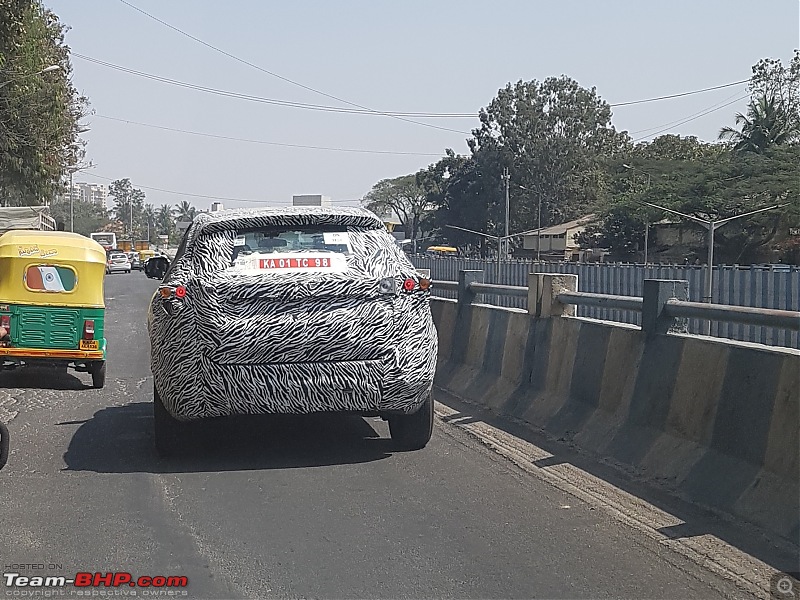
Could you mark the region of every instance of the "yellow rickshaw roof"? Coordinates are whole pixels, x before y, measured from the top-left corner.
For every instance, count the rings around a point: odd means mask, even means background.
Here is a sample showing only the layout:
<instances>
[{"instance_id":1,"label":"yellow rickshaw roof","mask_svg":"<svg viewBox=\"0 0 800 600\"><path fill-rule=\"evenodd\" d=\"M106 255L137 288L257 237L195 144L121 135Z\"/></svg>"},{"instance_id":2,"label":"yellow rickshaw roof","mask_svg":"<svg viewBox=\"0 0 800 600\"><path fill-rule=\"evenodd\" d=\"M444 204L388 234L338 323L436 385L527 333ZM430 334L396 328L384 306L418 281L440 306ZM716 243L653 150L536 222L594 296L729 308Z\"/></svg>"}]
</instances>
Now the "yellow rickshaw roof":
<instances>
[{"instance_id":1,"label":"yellow rickshaw roof","mask_svg":"<svg viewBox=\"0 0 800 600\"><path fill-rule=\"evenodd\" d=\"M42 258L51 257L63 260L72 260L106 264L106 253L104 248L97 242L87 237L72 232L27 230L13 230L0 235L0 258Z\"/></svg>"}]
</instances>

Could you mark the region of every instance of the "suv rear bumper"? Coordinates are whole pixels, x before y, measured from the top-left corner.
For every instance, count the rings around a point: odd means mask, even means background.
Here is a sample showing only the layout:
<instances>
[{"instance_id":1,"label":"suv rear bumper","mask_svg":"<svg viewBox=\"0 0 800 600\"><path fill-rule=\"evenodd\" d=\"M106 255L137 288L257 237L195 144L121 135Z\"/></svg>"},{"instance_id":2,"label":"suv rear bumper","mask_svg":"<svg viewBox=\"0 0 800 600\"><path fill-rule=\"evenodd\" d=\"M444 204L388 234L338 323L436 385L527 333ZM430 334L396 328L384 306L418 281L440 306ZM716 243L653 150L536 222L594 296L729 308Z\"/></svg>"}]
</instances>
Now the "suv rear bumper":
<instances>
[{"instance_id":1,"label":"suv rear bumper","mask_svg":"<svg viewBox=\"0 0 800 600\"><path fill-rule=\"evenodd\" d=\"M203 373L199 393L190 395L173 388L177 382L175 377L155 378L164 406L176 419L189 420L247 414L309 414L318 413L393 414L414 412L426 399L432 388L435 361L425 359L432 367L425 366L414 373L399 374L392 359L322 363L306 363L255 365L209 365Z\"/></svg>"}]
</instances>

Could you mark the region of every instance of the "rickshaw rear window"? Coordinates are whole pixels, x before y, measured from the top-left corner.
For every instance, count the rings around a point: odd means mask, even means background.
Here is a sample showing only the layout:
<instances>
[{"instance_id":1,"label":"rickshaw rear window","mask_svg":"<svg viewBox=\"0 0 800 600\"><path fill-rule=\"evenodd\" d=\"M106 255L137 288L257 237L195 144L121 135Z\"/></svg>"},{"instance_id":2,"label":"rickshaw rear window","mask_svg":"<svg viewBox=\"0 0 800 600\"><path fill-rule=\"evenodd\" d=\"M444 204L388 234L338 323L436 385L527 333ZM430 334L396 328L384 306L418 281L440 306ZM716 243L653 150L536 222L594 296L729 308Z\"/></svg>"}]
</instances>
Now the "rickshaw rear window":
<instances>
[{"instance_id":1,"label":"rickshaw rear window","mask_svg":"<svg viewBox=\"0 0 800 600\"><path fill-rule=\"evenodd\" d=\"M42 265L33 265L28 267L25 273L24 279L26 287L32 291L41 292L70 292L74 290L76 285L76 274L71 268L62 266Z\"/></svg>"}]
</instances>

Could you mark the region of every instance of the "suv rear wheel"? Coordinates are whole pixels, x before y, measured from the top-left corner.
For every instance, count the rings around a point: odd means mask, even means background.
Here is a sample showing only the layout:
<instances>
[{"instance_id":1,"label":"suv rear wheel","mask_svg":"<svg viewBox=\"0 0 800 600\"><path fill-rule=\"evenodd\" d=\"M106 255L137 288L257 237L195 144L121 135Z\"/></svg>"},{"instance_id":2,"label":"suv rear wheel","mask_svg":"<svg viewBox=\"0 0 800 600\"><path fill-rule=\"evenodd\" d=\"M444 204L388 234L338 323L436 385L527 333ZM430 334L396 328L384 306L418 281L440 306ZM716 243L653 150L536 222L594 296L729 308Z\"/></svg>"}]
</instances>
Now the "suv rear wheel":
<instances>
[{"instance_id":1,"label":"suv rear wheel","mask_svg":"<svg viewBox=\"0 0 800 600\"><path fill-rule=\"evenodd\" d=\"M187 425L173 417L164 406L157 389L154 383L153 391L154 411L154 432L155 444L157 452L161 457L168 457L174 455L181 445L182 440L186 433Z\"/></svg>"},{"instance_id":2,"label":"suv rear wheel","mask_svg":"<svg viewBox=\"0 0 800 600\"><path fill-rule=\"evenodd\" d=\"M434 403L431 393L417 412L406 415L396 415L389 417L389 428L392 439L401 450L418 450L424 448L431 438L433 429Z\"/></svg>"}]
</instances>

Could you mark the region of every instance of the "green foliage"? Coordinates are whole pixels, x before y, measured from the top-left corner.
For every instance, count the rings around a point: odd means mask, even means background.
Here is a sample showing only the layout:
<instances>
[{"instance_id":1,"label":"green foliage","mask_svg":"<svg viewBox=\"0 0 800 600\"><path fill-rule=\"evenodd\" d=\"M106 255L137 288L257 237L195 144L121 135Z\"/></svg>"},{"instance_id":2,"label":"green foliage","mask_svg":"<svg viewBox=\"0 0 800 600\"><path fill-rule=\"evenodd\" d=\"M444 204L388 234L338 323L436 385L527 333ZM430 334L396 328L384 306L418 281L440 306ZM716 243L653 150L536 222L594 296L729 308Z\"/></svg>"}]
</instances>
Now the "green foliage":
<instances>
[{"instance_id":1,"label":"green foliage","mask_svg":"<svg viewBox=\"0 0 800 600\"><path fill-rule=\"evenodd\" d=\"M68 167L77 164L83 156L83 145L78 136L80 131L79 121L86 113L87 100L79 95L69 80L71 69L68 47L64 43L64 27L55 15L36 0L0 0L0 193L9 205L41 204L52 197L62 188L61 181ZM41 72L55 65L58 69Z\"/></svg>"},{"instance_id":2,"label":"green foliage","mask_svg":"<svg viewBox=\"0 0 800 600\"><path fill-rule=\"evenodd\" d=\"M99 231L109 223L108 214L102 207L89 201L81 199L75 199L72 204L74 223L74 232L87 236L91 233ZM50 214L58 223L63 223L66 231L70 230L70 203L69 199L59 199L53 201L50 205Z\"/></svg>"},{"instance_id":3,"label":"green foliage","mask_svg":"<svg viewBox=\"0 0 800 600\"><path fill-rule=\"evenodd\" d=\"M720 131L719 138L733 142L734 150L739 151L761 153L771 146L800 141L800 53L796 49L794 56L788 67L784 67L780 60L764 59L753 67L753 75L750 82L751 97L746 116L739 112L735 117L735 124L739 129L728 126L723 127Z\"/></svg>"},{"instance_id":4,"label":"green foliage","mask_svg":"<svg viewBox=\"0 0 800 600\"><path fill-rule=\"evenodd\" d=\"M409 239L416 240L419 236L420 224L430 207L425 191L418 181L418 175L412 174L390 179L384 179L375 184L370 192L366 194L362 201L368 209L383 217L397 216Z\"/></svg>"}]
</instances>

